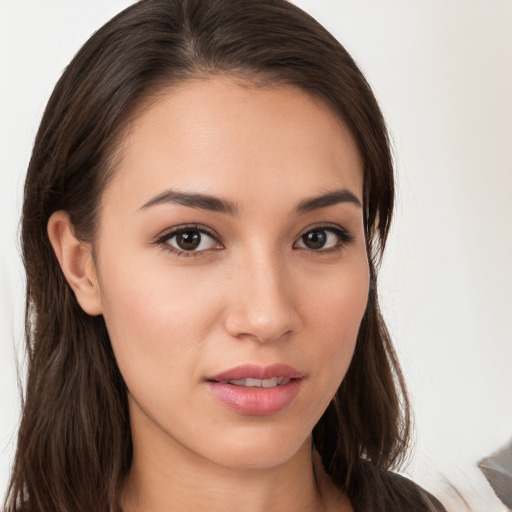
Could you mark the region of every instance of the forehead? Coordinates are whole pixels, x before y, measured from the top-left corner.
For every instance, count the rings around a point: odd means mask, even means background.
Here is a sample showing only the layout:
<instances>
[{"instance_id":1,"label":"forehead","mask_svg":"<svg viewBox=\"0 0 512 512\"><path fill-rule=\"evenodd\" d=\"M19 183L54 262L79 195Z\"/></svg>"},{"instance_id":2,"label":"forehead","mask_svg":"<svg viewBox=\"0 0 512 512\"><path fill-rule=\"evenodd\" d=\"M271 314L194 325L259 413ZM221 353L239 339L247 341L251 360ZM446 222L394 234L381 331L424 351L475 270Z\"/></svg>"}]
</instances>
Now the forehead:
<instances>
[{"instance_id":1,"label":"forehead","mask_svg":"<svg viewBox=\"0 0 512 512\"><path fill-rule=\"evenodd\" d=\"M288 86L270 87L243 86L228 78L214 78L207 80L191 80L179 86L167 90L143 108L133 120L124 138L112 182L105 192L104 199L108 201L110 196L124 194L140 205L147 201L151 196L168 188L197 191L222 196L236 197L239 202L247 196L268 200L276 194L308 196L335 188L346 187L362 199L363 173L360 155L350 132L337 116L321 101L296 88Z\"/></svg>"}]
</instances>

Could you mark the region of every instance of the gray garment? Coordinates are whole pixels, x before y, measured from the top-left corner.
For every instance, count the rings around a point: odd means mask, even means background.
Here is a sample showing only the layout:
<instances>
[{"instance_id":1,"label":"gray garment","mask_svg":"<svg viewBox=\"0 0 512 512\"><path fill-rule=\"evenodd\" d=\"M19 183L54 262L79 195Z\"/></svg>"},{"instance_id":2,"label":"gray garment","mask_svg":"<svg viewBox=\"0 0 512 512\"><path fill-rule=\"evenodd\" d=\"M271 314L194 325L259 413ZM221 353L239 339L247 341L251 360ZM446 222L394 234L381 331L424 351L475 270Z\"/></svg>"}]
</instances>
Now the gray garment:
<instances>
[{"instance_id":1,"label":"gray garment","mask_svg":"<svg viewBox=\"0 0 512 512\"><path fill-rule=\"evenodd\" d=\"M512 509L512 441L502 449L483 459L477 465L483 473L499 499L510 509Z\"/></svg>"}]
</instances>

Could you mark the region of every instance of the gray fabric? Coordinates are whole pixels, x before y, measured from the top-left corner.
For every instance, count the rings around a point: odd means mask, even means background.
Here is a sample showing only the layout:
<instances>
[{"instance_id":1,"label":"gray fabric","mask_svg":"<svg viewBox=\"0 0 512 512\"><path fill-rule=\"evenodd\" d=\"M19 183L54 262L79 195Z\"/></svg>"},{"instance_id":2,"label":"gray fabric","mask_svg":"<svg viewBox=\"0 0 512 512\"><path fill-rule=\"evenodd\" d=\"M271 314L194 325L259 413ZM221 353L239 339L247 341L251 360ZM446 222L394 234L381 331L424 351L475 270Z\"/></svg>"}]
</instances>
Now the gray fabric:
<instances>
[{"instance_id":1,"label":"gray fabric","mask_svg":"<svg viewBox=\"0 0 512 512\"><path fill-rule=\"evenodd\" d=\"M480 461L478 465L499 499L510 509L512 509L512 441L505 447Z\"/></svg>"}]
</instances>

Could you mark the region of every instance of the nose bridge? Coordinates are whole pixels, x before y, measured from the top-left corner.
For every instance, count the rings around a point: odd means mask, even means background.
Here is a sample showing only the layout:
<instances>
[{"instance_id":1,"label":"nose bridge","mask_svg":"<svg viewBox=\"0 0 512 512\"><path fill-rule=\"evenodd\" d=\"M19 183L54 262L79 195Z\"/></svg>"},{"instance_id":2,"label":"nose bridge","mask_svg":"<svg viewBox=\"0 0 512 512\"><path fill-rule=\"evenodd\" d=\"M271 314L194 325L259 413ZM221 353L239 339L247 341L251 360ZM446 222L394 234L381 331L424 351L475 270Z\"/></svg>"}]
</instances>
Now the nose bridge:
<instances>
[{"instance_id":1,"label":"nose bridge","mask_svg":"<svg viewBox=\"0 0 512 512\"><path fill-rule=\"evenodd\" d=\"M246 336L254 337L261 341L270 341L275 340L287 333L297 330L300 326L300 319L290 292L286 267L277 252L260 250L244 256L239 263L236 272L232 276L232 281L237 289L227 317L226 326L229 333L237 337Z\"/></svg>"}]
</instances>

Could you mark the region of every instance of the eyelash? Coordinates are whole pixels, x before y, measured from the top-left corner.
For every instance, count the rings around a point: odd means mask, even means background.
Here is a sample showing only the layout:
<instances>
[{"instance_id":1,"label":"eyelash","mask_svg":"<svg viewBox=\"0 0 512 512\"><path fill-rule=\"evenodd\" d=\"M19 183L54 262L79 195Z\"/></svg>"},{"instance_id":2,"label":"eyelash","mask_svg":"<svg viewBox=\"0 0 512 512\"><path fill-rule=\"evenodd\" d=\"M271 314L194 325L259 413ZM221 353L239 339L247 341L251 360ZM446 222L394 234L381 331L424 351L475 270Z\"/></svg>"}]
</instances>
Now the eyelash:
<instances>
[{"instance_id":1,"label":"eyelash","mask_svg":"<svg viewBox=\"0 0 512 512\"><path fill-rule=\"evenodd\" d=\"M189 232L197 232L203 235L206 235L220 245L222 245L217 235L213 232L205 227L194 224L190 224L170 229L159 236L154 243L162 248L162 250L169 252L178 257L198 257L203 251L190 251L180 250L172 246L168 243L171 239L181 234Z\"/></svg>"},{"instance_id":2,"label":"eyelash","mask_svg":"<svg viewBox=\"0 0 512 512\"><path fill-rule=\"evenodd\" d=\"M354 241L354 237L346 230L338 226L328 225L320 225L309 227L300 235L294 243L294 249L308 250L314 253L327 254L334 252L340 251L350 243ZM316 250L305 247L305 248L300 247L300 248L295 247L295 245L309 233L313 232L316 231L321 231L333 234L339 239L333 247L327 248L323 248Z\"/></svg>"},{"instance_id":3,"label":"eyelash","mask_svg":"<svg viewBox=\"0 0 512 512\"><path fill-rule=\"evenodd\" d=\"M338 226L326 225L320 225L306 228L293 244L293 250L308 250L314 253L319 253L324 254L339 251L354 240L354 237L346 230ZM218 236L212 231L202 226L195 224L190 224L171 229L163 233L155 240L154 244L161 247L165 251L172 253L177 257L197 257L211 249L206 249L201 251L189 250L191 251L180 250L172 246L168 243L171 239L181 234L189 232L197 232L212 239L218 244L222 246ZM302 240L304 236L314 231L321 231L333 234L339 239L336 245L325 249L321 248L317 250L306 247L296 247L297 243ZM210 250L221 250L220 249L212 249Z\"/></svg>"}]
</instances>

